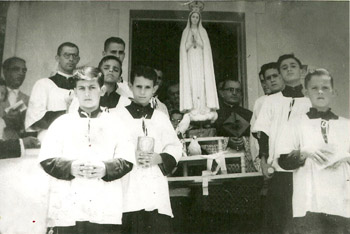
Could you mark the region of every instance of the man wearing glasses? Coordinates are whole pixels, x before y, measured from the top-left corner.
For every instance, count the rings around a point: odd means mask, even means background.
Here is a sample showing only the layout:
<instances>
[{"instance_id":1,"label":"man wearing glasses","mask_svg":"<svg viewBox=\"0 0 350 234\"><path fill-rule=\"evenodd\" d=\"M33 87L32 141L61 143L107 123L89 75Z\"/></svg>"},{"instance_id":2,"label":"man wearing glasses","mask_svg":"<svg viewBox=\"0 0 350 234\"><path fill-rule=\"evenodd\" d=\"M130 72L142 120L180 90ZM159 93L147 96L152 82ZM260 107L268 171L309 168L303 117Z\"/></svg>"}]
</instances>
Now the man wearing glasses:
<instances>
[{"instance_id":1,"label":"man wearing glasses","mask_svg":"<svg viewBox=\"0 0 350 234\"><path fill-rule=\"evenodd\" d=\"M219 90L219 94L222 101L220 104L220 108L218 111L218 118L216 122L217 134L219 136L233 136L238 137L245 136L249 136L250 131L249 128L249 123L252 116L252 112L251 111L240 106L241 101L243 96L241 85L239 81L233 79L229 79L220 83ZM232 121L240 121L243 122L235 127Z\"/></svg>"},{"instance_id":2,"label":"man wearing glasses","mask_svg":"<svg viewBox=\"0 0 350 234\"><path fill-rule=\"evenodd\" d=\"M55 58L58 63L57 72L55 75L48 78L44 78L37 81L33 87L29 102L25 123L26 130L35 131L41 132L47 129L56 118L65 113L72 99L74 84L72 77L74 71L80 59L79 54L79 48L74 44L70 42L65 42L60 45L57 50L57 54Z\"/></svg>"}]
</instances>

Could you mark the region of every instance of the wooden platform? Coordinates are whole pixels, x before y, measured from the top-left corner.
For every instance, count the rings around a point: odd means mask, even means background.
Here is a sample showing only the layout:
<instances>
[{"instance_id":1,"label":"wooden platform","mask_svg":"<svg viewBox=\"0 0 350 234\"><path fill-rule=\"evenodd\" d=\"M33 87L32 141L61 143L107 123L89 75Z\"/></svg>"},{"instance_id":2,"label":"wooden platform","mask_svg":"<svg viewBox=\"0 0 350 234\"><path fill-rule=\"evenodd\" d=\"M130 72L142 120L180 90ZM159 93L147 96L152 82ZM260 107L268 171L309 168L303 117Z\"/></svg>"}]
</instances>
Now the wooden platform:
<instances>
[{"instance_id":1,"label":"wooden platform","mask_svg":"<svg viewBox=\"0 0 350 234\"><path fill-rule=\"evenodd\" d=\"M169 184L175 184L175 188L185 188L192 185L197 184L201 184L203 189L203 195L209 195L208 189L209 183L218 183L237 178L248 177L253 177L262 176L261 172L247 172L246 168L246 164L244 151L236 151L228 148L224 151L218 153L207 155L183 156L179 161L179 165L182 165L182 176L168 177ZM214 159L224 160L224 163L228 159L232 159L234 158L239 159L240 165L240 172L233 173L227 172L226 165L222 165L221 170L221 174L217 174L211 171L211 166ZM188 167L196 165L206 165L206 170L202 171L201 175L190 176L188 172ZM197 139L200 144L206 141L217 141L218 149L222 149L223 147L221 144L224 137L207 137L203 138L199 138ZM186 147L186 143L190 142L192 139L184 139L184 147ZM176 191L174 194L179 195Z\"/></svg>"}]
</instances>

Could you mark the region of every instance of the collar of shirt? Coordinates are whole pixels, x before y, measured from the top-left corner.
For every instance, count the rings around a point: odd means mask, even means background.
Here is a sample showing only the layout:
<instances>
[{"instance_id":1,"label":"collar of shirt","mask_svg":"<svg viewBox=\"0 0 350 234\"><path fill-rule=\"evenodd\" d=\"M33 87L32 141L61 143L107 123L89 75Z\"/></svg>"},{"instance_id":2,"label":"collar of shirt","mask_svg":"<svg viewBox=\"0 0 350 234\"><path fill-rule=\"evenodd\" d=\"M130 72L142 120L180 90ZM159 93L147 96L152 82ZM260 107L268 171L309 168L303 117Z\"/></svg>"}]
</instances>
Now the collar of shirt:
<instances>
[{"instance_id":1,"label":"collar of shirt","mask_svg":"<svg viewBox=\"0 0 350 234\"><path fill-rule=\"evenodd\" d=\"M53 76L48 78L51 80L60 88L61 88L65 89L70 90L75 88L75 83L73 78L71 77L67 77L67 74L61 73L62 72L58 72Z\"/></svg>"},{"instance_id":2,"label":"collar of shirt","mask_svg":"<svg viewBox=\"0 0 350 234\"><path fill-rule=\"evenodd\" d=\"M224 101L223 103L228 107L235 109L235 108L239 107L239 105L231 104L228 103Z\"/></svg>"},{"instance_id":3,"label":"collar of shirt","mask_svg":"<svg viewBox=\"0 0 350 234\"><path fill-rule=\"evenodd\" d=\"M297 98L304 97L304 94L302 93L303 87L301 84L295 87L288 86L286 85L283 91L282 92L282 93L284 97L288 97Z\"/></svg>"},{"instance_id":4,"label":"collar of shirt","mask_svg":"<svg viewBox=\"0 0 350 234\"><path fill-rule=\"evenodd\" d=\"M68 79L69 78L73 77L73 74L68 74L58 71L57 70L57 74L58 74Z\"/></svg>"},{"instance_id":5,"label":"collar of shirt","mask_svg":"<svg viewBox=\"0 0 350 234\"><path fill-rule=\"evenodd\" d=\"M151 104L149 104L145 106L143 106L134 102L133 102L128 106L126 106L126 108L133 117L133 118L138 119L144 117L147 119L151 119L151 118L153 114L154 110L151 106Z\"/></svg>"},{"instance_id":6,"label":"collar of shirt","mask_svg":"<svg viewBox=\"0 0 350 234\"><path fill-rule=\"evenodd\" d=\"M325 120L336 119L340 118L332 112L331 109L326 110L328 111L323 112L319 111L315 108L310 108L309 112L307 112L307 117L308 115L309 119L315 119L320 118Z\"/></svg>"},{"instance_id":7,"label":"collar of shirt","mask_svg":"<svg viewBox=\"0 0 350 234\"><path fill-rule=\"evenodd\" d=\"M100 105L104 107L111 108L115 108L117 105L120 99L120 95L116 92L114 91L109 94L109 96L106 92L105 95L100 98Z\"/></svg>"},{"instance_id":8,"label":"collar of shirt","mask_svg":"<svg viewBox=\"0 0 350 234\"><path fill-rule=\"evenodd\" d=\"M94 111L89 114L83 110L79 107L78 112L80 117L83 118L94 118L98 117L99 113L103 112L101 111L103 110L99 107Z\"/></svg>"}]
</instances>

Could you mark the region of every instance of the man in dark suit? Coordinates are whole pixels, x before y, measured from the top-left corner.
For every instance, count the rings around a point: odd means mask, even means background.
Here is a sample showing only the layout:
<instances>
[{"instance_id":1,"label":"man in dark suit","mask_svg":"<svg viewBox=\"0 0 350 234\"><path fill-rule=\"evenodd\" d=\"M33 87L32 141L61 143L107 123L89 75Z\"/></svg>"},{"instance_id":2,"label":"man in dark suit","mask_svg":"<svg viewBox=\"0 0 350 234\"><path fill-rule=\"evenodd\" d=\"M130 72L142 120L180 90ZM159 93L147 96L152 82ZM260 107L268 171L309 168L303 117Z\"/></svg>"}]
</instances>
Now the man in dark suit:
<instances>
[{"instance_id":1,"label":"man in dark suit","mask_svg":"<svg viewBox=\"0 0 350 234\"><path fill-rule=\"evenodd\" d=\"M249 123L252 116L252 112L251 111L240 106L242 98L242 90L240 82L232 79L228 79L220 83L219 90L219 94L222 101L220 103L220 108L217 112L218 114L218 118L216 122L217 135L222 136L233 136L237 137L244 136L249 136L250 132ZM232 125L236 125L231 121L237 121L236 127Z\"/></svg>"},{"instance_id":2,"label":"man in dark suit","mask_svg":"<svg viewBox=\"0 0 350 234\"><path fill-rule=\"evenodd\" d=\"M1 104L1 108L4 110L7 108L12 106L21 101L27 106L29 101L29 96L25 94L19 90L20 86L22 85L26 75L27 69L25 60L21 58L17 57L12 57L5 60L2 66L3 68L3 72L7 89L7 97L5 101ZM9 139L15 139L19 138L24 131L24 124L25 112L20 107L16 109L11 109L6 112L2 110L3 116L2 116L6 123L6 127L4 131L4 138Z\"/></svg>"}]
</instances>

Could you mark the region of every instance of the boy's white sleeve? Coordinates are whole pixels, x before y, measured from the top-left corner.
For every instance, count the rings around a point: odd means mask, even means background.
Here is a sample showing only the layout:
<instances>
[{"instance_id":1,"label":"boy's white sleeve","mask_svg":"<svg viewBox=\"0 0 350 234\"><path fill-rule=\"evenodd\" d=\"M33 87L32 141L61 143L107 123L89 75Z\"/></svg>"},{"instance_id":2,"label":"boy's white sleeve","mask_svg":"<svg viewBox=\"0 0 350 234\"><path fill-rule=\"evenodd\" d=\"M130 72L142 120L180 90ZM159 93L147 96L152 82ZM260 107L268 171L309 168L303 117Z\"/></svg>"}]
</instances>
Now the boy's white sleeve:
<instances>
[{"instance_id":1,"label":"boy's white sleeve","mask_svg":"<svg viewBox=\"0 0 350 234\"><path fill-rule=\"evenodd\" d=\"M174 157L177 163L178 162L182 155L182 144L178 138L174 129L169 119L162 112L161 119L161 124L160 126L162 127L161 136L162 145L163 145L162 153L166 153Z\"/></svg>"},{"instance_id":2,"label":"boy's white sleeve","mask_svg":"<svg viewBox=\"0 0 350 234\"><path fill-rule=\"evenodd\" d=\"M273 107L274 109L273 103L267 97L263 103L256 120L254 124L254 126L252 126L252 132L263 132L267 135L269 135L271 124L273 119L272 119L274 114Z\"/></svg>"},{"instance_id":3,"label":"boy's white sleeve","mask_svg":"<svg viewBox=\"0 0 350 234\"><path fill-rule=\"evenodd\" d=\"M44 78L36 82L33 87L29 101L28 108L26 112L25 125L25 129L28 130L35 123L44 117L44 116L47 111L48 94L47 93L47 85ZM32 129L30 130L34 130L36 129Z\"/></svg>"},{"instance_id":4,"label":"boy's white sleeve","mask_svg":"<svg viewBox=\"0 0 350 234\"><path fill-rule=\"evenodd\" d=\"M300 123L301 119L297 118L292 121L288 121L285 125L281 130L280 134L277 140L276 149L276 158L279 158L281 154L288 154L294 150L299 150L300 148L301 135L300 132Z\"/></svg>"},{"instance_id":5,"label":"boy's white sleeve","mask_svg":"<svg viewBox=\"0 0 350 234\"><path fill-rule=\"evenodd\" d=\"M135 152L136 147L132 142L131 136L128 129L121 124L117 124L117 126L115 130L116 131L116 135L115 135L117 142L116 140L116 145L114 154L114 158L119 158L124 159L136 165ZM119 117L117 121L120 121Z\"/></svg>"},{"instance_id":6,"label":"boy's white sleeve","mask_svg":"<svg viewBox=\"0 0 350 234\"><path fill-rule=\"evenodd\" d=\"M65 138L64 131L64 123L61 121L64 120L60 117L53 122L48 129L48 130L43 139L38 159L40 163L41 162L47 159L52 158L59 158L63 156L62 154L63 150L63 139ZM69 134L69 132L65 132L65 134Z\"/></svg>"}]
</instances>

